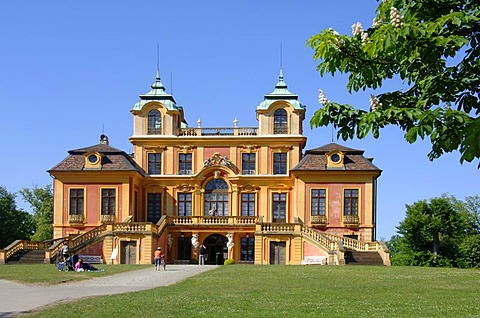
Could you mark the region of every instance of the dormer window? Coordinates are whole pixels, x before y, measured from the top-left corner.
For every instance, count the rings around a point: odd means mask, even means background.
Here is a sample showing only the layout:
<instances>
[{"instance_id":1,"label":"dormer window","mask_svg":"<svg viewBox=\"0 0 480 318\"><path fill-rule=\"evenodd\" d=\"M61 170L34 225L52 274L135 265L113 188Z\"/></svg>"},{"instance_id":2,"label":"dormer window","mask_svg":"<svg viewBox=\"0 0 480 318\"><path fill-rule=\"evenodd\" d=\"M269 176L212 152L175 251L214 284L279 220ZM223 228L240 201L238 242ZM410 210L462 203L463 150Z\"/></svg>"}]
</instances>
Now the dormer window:
<instances>
[{"instance_id":1,"label":"dormer window","mask_svg":"<svg viewBox=\"0 0 480 318\"><path fill-rule=\"evenodd\" d=\"M85 160L85 164L84 165L85 169L101 169L101 166L102 156L100 153L96 152L90 152L84 155Z\"/></svg>"},{"instance_id":2,"label":"dormer window","mask_svg":"<svg viewBox=\"0 0 480 318\"><path fill-rule=\"evenodd\" d=\"M325 154L327 158L327 168L330 169L344 169L344 153L340 151L335 150Z\"/></svg>"},{"instance_id":3,"label":"dormer window","mask_svg":"<svg viewBox=\"0 0 480 318\"><path fill-rule=\"evenodd\" d=\"M161 134L161 113L157 110L151 110L148 114L148 135L156 135Z\"/></svg>"},{"instance_id":4,"label":"dormer window","mask_svg":"<svg viewBox=\"0 0 480 318\"><path fill-rule=\"evenodd\" d=\"M274 112L274 134L284 134L288 133L287 113L285 109L279 109Z\"/></svg>"}]
</instances>

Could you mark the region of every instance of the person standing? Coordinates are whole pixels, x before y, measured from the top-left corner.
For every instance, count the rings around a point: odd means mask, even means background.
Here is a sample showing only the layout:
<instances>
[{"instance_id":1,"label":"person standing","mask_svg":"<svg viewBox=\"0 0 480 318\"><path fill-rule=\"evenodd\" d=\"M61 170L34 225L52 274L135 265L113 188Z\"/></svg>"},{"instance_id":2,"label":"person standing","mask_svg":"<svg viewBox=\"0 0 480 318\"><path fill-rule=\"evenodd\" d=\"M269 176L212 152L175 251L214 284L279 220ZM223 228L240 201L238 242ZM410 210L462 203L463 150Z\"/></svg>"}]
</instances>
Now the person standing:
<instances>
[{"instance_id":1,"label":"person standing","mask_svg":"<svg viewBox=\"0 0 480 318\"><path fill-rule=\"evenodd\" d=\"M206 247L202 244L199 249L199 265L205 265L205 261Z\"/></svg>"},{"instance_id":2,"label":"person standing","mask_svg":"<svg viewBox=\"0 0 480 318\"><path fill-rule=\"evenodd\" d=\"M69 257L69 249L68 242L65 241L63 244L62 251L63 261L66 262Z\"/></svg>"},{"instance_id":3,"label":"person standing","mask_svg":"<svg viewBox=\"0 0 480 318\"><path fill-rule=\"evenodd\" d=\"M154 256L155 271L156 270L160 270L161 261L162 257L162 251L161 247L158 247L156 251L155 249Z\"/></svg>"}]
</instances>

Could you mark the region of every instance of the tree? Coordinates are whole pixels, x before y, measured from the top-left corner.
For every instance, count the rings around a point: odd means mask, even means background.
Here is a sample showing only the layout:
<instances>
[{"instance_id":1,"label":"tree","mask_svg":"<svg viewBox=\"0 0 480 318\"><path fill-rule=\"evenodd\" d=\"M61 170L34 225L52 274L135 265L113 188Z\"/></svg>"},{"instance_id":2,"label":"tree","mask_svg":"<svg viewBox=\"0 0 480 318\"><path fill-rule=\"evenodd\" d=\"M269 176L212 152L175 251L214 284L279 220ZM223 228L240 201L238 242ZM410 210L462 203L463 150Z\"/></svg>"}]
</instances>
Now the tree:
<instances>
[{"instance_id":1,"label":"tree","mask_svg":"<svg viewBox=\"0 0 480 318\"><path fill-rule=\"evenodd\" d=\"M15 194L8 192L4 186L0 186L0 229L1 227L0 236L0 248L4 248L17 239L23 239L28 240L34 231L34 224L32 216L26 212L20 209L17 209L15 201Z\"/></svg>"},{"instance_id":2,"label":"tree","mask_svg":"<svg viewBox=\"0 0 480 318\"><path fill-rule=\"evenodd\" d=\"M344 73L349 75L347 87L348 92L380 88L386 81L395 78L403 82L398 89L371 96L369 112L349 105L329 101L321 90L318 98L323 107L316 111L310 122L313 128L333 124L338 130L337 135L345 140L357 137L361 139L372 133L375 138L379 137L381 129L388 125L395 125L405 132L404 138L412 144L419 138L430 138L432 148L427 157L432 160L457 149L461 154L460 162L470 162L480 158L480 64L480 1L473 0L383 0L377 8L373 26L365 30L359 22L352 26L353 36L341 35L331 28L311 37L306 43L314 49L314 60L322 60L317 68L322 76L326 73Z\"/></svg>"},{"instance_id":3,"label":"tree","mask_svg":"<svg viewBox=\"0 0 480 318\"><path fill-rule=\"evenodd\" d=\"M428 201L424 200L418 201L411 205L406 205L406 217L397 228L400 236L395 238L393 245L396 253L391 262L396 265L444 266L458 266L460 257L459 252L459 247L466 235L465 233L466 223L465 215L456 209L455 206L447 196L443 196L439 198L433 198Z\"/></svg>"},{"instance_id":4,"label":"tree","mask_svg":"<svg viewBox=\"0 0 480 318\"><path fill-rule=\"evenodd\" d=\"M465 200L464 206L467 212L468 218L467 216L467 221L469 226L469 230L470 230L472 234L476 234L480 235L480 197L479 195L476 195L472 196L467 196Z\"/></svg>"},{"instance_id":5,"label":"tree","mask_svg":"<svg viewBox=\"0 0 480 318\"><path fill-rule=\"evenodd\" d=\"M20 191L20 193L24 201L29 203L33 211L33 216L36 226L36 230L31 239L34 241L41 241L48 240L53 238L53 193L51 185L46 185L43 189L35 186L31 189L25 188Z\"/></svg>"}]
</instances>

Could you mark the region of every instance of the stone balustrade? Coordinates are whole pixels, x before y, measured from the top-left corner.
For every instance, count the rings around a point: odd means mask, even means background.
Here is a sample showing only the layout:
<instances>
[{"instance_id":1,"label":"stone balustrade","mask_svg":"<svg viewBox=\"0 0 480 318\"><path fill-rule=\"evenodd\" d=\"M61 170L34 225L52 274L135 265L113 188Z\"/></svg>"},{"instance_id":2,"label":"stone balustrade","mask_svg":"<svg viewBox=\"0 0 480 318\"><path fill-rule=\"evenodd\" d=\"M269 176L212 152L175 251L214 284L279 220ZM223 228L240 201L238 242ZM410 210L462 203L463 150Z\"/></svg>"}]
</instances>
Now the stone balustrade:
<instances>
[{"instance_id":1,"label":"stone balustrade","mask_svg":"<svg viewBox=\"0 0 480 318\"><path fill-rule=\"evenodd\" d=\"M258 133L258 128L256 127L215 127L211 128L181 128L179 132L179 136L256 136Z\"/></svg>"}]
</instances>

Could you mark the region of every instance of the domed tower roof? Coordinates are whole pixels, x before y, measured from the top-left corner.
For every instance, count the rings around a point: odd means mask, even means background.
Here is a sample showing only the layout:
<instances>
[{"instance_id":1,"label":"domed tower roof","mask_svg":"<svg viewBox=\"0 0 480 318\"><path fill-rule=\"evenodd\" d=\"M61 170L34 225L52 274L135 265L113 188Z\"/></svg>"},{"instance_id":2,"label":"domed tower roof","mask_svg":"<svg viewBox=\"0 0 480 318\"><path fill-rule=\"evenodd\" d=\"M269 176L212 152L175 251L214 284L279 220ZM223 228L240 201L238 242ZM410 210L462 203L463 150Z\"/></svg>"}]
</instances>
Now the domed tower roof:
<instances>
[{"instance_id":1,"label":"domed tower roof","mask_svg":"<svg viewBox=\"0 0 480 318\"><path fill-rule=\"evenodd\" d=\"M277 101L283 100L291 104L294 109L301 110L305 110L306 106L301 104L301 103L298 99L298 95L291 93L288 89L287 85L284 81L283 72L281 68L280 71L279 80L275 87L273 92L264 96L264 100L257 106L257 110L267 110L271 104Z\"/></svg>"},{"instance_id":2,"label":"domed tower roof","mask_svg":"<svg viewBox=\"0 0 480 318\"><path fill-rule=\"evenodd\" d=\"M151 90L145 94L139 95L140 101L135 104L132 111L140 111L145 104L152 101L157 101L163 104L169 110L180 110L181 107L177 106L175 100L171 94L167 94L164 86L161 81L160 77L160 73L157 68L156 78L155 82L151 86Z\"/></svg>"}]
</instances>

